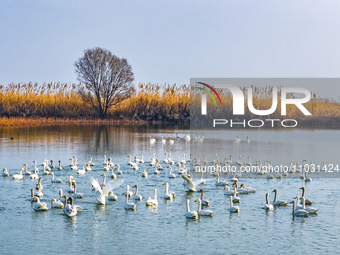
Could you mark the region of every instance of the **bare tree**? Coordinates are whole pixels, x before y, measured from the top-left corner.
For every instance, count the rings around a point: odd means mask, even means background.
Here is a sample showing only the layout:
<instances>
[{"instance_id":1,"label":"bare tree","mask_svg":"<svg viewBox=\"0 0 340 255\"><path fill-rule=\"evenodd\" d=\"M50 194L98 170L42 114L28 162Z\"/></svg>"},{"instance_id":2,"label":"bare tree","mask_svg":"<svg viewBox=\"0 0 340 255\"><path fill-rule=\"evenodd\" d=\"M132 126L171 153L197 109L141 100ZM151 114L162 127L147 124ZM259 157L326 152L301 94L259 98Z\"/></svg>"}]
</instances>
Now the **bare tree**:
<instances>
[{"instance_id":1,"label":"bare tree","mask_svg":"<svg viewBox=\"0 0 340 255\"><path fill-rule=\"evenodd\" d=\"M98 112L100 117L104 118L110 108L131 96L135 90L132 84L134 78L131 66L128 64L127 60L123 58L121 59L114 55L109 51L98 47L98 48L85 50L84 55L74 63L79 80L82 85L79 90L83 100L88 103Z\"/></svg>"}]
</instances>

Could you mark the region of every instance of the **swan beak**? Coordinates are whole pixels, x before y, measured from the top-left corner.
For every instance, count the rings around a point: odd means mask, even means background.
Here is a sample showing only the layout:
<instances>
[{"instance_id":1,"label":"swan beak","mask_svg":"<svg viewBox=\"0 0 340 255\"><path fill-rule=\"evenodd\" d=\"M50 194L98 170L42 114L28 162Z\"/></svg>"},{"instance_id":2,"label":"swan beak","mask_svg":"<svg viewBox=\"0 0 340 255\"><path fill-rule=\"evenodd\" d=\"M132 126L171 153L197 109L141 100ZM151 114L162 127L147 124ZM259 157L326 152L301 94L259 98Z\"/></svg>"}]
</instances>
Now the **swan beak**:
<instances>
[{"instance_id":1,"label":"swan beak","mask_svg":"<svg viewBox=\"0 0 340 255\"><path fill-rule=\"evenodd\" d=\"M163 183L163 185L166 185L166 183Z\"/></svg>"}]
</instances>

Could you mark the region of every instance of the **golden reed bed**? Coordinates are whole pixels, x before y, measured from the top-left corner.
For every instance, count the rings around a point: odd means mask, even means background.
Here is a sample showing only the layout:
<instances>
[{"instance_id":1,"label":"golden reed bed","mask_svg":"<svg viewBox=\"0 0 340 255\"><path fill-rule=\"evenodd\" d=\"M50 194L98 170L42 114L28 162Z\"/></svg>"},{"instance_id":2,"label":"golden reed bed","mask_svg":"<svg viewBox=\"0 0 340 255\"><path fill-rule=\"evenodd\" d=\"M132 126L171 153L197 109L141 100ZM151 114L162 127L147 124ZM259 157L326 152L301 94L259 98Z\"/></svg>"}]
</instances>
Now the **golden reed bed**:
<instances>
[{"instance_id":1,"label":"golden reed bed","mask_svg":"<svg viewBox=\"0 0 340 255\"><path fill-rule=\"evenodd\" d=\"M99 119L97 113L88 105L83 102L77 90L78 86L75 84L57 83L46 83L42 85L30 83L22 84L11 84L5 87L0 85L0 126L43 125L50 125L66 123L74 124L85 123L134 123L157 122L189 123L190 119L190 87L186 85L176 86L177 85L139 84L137 91L132 97L122 102L110 111L106 119ZM313 115L309 118L308 122L317 125L326 121L330 123L340 124L340 103L327 99L323 99L319 98L314 94L312 98L305 106ZM259 88L255 87L253 97L254 107L258 109L270 109L272 102L272 87L267 87ZM232 96L226 91L219 91L224 107L220 108L214 106L212 100L208 101L209 109L214 109L218 113L223 113L226 118L232 118ZM286 118L305 119L305 116L294 106L288 106ZM193 93L191 97L192 110L195 110L195 106L200 106L200 97L199 93ZM280 106L270 117L277 118L281 117L280 112ZM252 118L256 117L251 114L246 107L245 118ZM280 105L280 98L277 103Z\"/></svg>"}]
</instances>

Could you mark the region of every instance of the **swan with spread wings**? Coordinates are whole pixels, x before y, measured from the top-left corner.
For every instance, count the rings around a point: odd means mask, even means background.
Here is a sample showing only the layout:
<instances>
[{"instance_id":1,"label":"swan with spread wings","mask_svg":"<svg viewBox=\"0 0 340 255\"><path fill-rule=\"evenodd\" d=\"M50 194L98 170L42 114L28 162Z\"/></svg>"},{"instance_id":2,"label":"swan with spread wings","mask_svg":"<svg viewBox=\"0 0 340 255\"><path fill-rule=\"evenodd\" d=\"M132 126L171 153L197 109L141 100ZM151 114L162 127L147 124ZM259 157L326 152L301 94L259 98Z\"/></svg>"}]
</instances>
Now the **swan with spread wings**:
<instances>
[{"instance_id":1,"label":"swan with spread wings","mask_svg":"<svg viewBox=\"0 0 340 255\"><path fill-rule=\"evenodd\" d=\"M97 190L98 194L96 198L99 203L103 205L107 204L106 203L106 201L105 197L107 197L110 191L120 186L124 181L123 179L120 180L107 182L105 187L102 189L100 186L100 185L97 180L96 180L92 177L90 178L91 182L96 192Z\"/></svg>"}]
</instances>

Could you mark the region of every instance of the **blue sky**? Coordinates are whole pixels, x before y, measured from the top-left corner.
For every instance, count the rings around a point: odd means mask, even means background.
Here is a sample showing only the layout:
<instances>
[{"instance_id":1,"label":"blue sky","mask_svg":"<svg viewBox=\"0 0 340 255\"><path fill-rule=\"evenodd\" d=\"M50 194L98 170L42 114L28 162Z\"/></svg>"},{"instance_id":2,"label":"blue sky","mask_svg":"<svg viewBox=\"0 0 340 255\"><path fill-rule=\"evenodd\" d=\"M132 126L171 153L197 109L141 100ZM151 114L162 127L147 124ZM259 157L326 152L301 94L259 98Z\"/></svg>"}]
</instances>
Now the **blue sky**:
<instances>
[{"instance_id":1,"label":"blue sky","mask_svg":"<svg viewBox=\"0 0 340 255\"><path fill-rule=\"evenodd\" d=\"M135 83L143 82L188 84L191 77L340 77L340 32L339 1L265 1L261 0L233 1L91 1L84 0L74 1L19 1L1 0L0 7L0 83L6 85L11 82L77 82L73 64L83 53L85 49L96 47L106 48L119 57L127 58L135 74ZM339 99L340 87L320 88L310 88L320 95Z\"/></svg>"}]
</instances>

